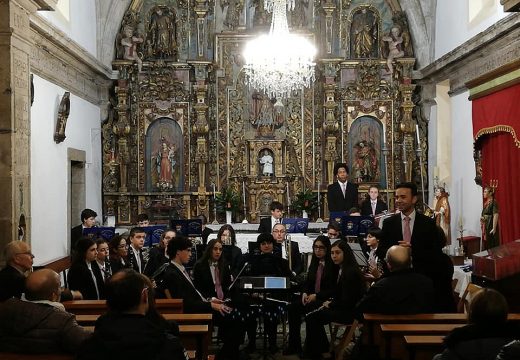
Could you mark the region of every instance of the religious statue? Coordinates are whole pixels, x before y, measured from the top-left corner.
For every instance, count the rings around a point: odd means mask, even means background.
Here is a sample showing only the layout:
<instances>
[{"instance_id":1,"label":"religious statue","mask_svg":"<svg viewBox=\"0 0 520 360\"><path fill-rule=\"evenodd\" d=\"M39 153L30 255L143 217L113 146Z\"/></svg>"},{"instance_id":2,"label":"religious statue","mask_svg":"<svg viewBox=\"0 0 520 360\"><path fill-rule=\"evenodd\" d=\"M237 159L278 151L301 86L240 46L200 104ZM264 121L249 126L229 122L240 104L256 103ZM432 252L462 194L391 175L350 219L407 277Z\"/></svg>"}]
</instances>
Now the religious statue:
<instances>
[{"instance_id":1,"label":"religious statue","mask_svg":"<svg viewBox=\"0 0 520 360\"><path fill-rule=\"evenodd\" d=\"M389 35L382 38L383 42L388 43L387 60L387 65L388 69L391 74L393 73L393 65L392 63L395 58L399 58L404 57L405 54L402 47L403 42L403 38L401 35L401 28L398 26L394 26L391 30Z\"/></svg>"},{"instance_id":2,"label":"religious statue","mask_svg":"<svg viewBox=\"0 0 520 360\"><path fill-rule=\"evenodd\" d=\"M371 143L367 141L361 141L355 146L357 149L355 156L355 161L353 166L354 174L354 178L359 182L368 182L376 180L377 168L377 160L375 151Z\"/></svg>"},{"instance_id":3,"label":"religious statue","mask_svg":"<svg viewBox=\"0 0 520 360\"><path fill-rule=\"evenodd\" d=\"M60 102L58 109L58 114L55 131L54 136L54 141L57 143L61 143L66 138L65 133L66 126L67 122L70 112L70 92L66 91L64 94Z\"/></svg>"},{"instance_id":4,"label":"religious statue","mask_svg":"<svg viewBox=\"0 0 520 360\"><path fill-rule=\"evenodd\" d=\"M244 4L244 0L221 0L221 9L223 13L225 13L223 24L229 29L234 30L239 24L240 15L242 11Z\"/></svg>"},{"instance_id":5,"label":"religious statue","mask_svg":"<svg viewBox=\"0 0 520 360\"><path fill-rule=\"evenodd\" d=\"M274 130L281 127L284 121L283 110L283 104L277 100L271 99L265 94L258 92L254 92L252 96L251 109L252 115L249 122L256 128L259 136L266 137L272 137L274 134Z\"/></svg>"},{"instance_id":6,"label":"religious statue","mask_svg":"<svg viewBox=\"0 0 520 360\"><path fill-rule=\"evenodd\" d=\"M354 15L352 26L351 34L353 42L353 53L356 58L370 58L375 57L374 51L377 40L377 33L378 29L377 24L377 19L371 10L363 9Z\"/></svg>"},{"instance_id":7,"label":"religious statue","mask_svg":"<svg viewBox=\"0 0 520 360\"><path fill-rule=\"evenodd\" d=\"M173 145L169 145L165 139L161 137L161 146L156 155L152 157L152 161L155 159L156 170L158 177L157 187L164 189L173 189L173 182L174 168L176 164L175 155L175 149Z\"/></svg>"},{"instance_id":8,"label":"religious statue","mask_svg":"<svg viewBox=\"0 0 520 360\"><path fill-rule=\"evenodd\" d=\"M175 16L173 12L167 8L160 7L156 6L152 12L148 30L147 43L147 48L148 56L153 56L161 58L175 58L177 54L176 29Z\"/></svg>"},{"instance_id":9,"label":"religious statue","mask_svg":"<svg viewBox=\"0 0 520 360\"><path fill-rule=\"evenodd\" d=\"M142 37L134 36L134 29L130 26L126 26L123 30L123 36L121 39L121 44L124 49L123 58L126 60L135 60L138 65L138 71L141 72L142 68L142 61L137 52L137 44L144 42Z\"/></svg>"},{"instance_id":10,"label":"religious statue","mask_svg":"<svg viewBox=\"0 0 520 360\"><path fill-rule=\"evenodd\" d=\"M500 245L499 226L499 212L498 205L494 197L496 189L496 187L486 186L483 192L484 204L480 219L482 230L483 243L486 249L489 249Z\"/></svg>"},{"instance_id":11,"label":"religious statue","mask_svg":"<svg viewBox=\"0 0 520 360\"><path fill-rule=\"evenodd\" d=\"M259 162L261 164L262 168L262 175L265 176L272 176L273 174L273 158L270 154L268 150L264 150L263 156L260 157Z\"/></svg>"},{"instance_id":12,"label":"religious statue","mask_svg":"<svg viewBox=\"0 0 520 360\"><path fill-rule=\"evenodd\" d=\"M451 244L450 220L451 216L450 205L448 199L449 195L443 187L435 187L435 197L433 201L433 206L436 223L444 232L446 236L447 241L446 246Z\"/></svg>"}]
</instances>

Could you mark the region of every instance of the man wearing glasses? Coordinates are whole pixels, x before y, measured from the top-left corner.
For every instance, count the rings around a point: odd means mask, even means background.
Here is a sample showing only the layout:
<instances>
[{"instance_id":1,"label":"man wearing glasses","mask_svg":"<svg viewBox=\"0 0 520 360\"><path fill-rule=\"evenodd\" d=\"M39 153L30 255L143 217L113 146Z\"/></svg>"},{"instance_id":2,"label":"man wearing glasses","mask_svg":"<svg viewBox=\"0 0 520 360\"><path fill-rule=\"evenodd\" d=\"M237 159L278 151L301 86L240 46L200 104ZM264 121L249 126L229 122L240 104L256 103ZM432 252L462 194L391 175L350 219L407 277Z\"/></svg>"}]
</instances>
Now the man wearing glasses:
<instances>
[{"instance_id":1,"label":"man wearing glasses","mask_svg":"<svg viewBox=\"0 0 520 360\"><path fill-rule=\"evenodd\" d=\"M275 240L275 244L273 253L277 256L281 256L283 258L287 260L289 259L289 254L287 254L286 247L284 243L286 234L286 230L285 225L281 224L275 224L272 230L272 235ZM291 241L291 247L290 245L291 255L290 253L291 261L291 269L294 275L300 274L303 270L303 263L302 261L298 243L294 241Z\"/></svg>"},{"instance_id":2,"label":"man wearing glasses","mask_svg":"<svg viewBox=\"0 0 520 360\"><path fill-rule=\"evenodd\" d=\"M31 252L30 246L26 243L22 241L13 241L8 243L5 249L5 256L7 263L6 267L0 271L0 301L4 301L12 297L20 298L25 288L25 283L26 273L32 269L34 256Z\"/></svg>"}]
</instances>

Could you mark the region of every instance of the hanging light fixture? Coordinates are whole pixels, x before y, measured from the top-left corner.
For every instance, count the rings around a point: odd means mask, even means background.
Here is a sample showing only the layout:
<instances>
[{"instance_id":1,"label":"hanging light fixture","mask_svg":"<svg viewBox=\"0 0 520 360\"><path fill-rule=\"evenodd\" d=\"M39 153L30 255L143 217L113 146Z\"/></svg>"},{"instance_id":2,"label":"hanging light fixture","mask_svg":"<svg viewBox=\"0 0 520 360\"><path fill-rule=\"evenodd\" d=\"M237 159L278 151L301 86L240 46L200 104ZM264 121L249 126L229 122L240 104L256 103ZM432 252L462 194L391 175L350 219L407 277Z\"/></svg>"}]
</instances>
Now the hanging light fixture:
<instances>
[{"instance_id":1,"label":"hanging light fixture","mask_svg":"<svg viewBox=\"0 0 520 360\"><path fill-rule=\"evenodd\" d=\"M250 87L263 92L271 98L282 99L289 97L292 91L299 90L309 86L314 80L314 58L317 50L306 38L289 33L287 17L287 10L294 10L295 0L264 0L264 9L272 14L272 21L269 34L260 36L248 42L243 53L245 60L244 68L246 77L246 82Z\"/></svg>"}]
</instances>

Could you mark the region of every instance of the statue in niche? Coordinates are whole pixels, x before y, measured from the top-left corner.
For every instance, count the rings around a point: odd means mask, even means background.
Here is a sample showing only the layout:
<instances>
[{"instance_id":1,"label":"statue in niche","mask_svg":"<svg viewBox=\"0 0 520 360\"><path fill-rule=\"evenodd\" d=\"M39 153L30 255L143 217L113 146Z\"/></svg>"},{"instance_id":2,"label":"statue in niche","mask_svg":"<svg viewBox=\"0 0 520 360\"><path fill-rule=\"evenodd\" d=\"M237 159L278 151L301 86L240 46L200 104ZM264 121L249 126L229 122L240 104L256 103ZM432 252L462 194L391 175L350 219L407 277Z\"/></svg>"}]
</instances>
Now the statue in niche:
<instances>
[{"instance_id":1,"label":"statue in niche","mask_svg":"<svg viewBox=\"0 0 520 360\"><path fill-rule=\"evenodd\" d=\"M173 181L176 162L175 155L175 147L169 143L164 137L161 137L161 144L159 149L156 154L152 156L152 163L155 163L155 167L156 169L158 182L156 184L158 188L163 189L170 189L174 188Z\"/></svg>"},{"instance_id":2,"label":"statue in niche","mask_svg":"<svg viewBox=\"0 0 520 360\"><path fill-rule=\"evenodd\" d=\"M166 58L171 58L175 59L177 54L176 30L175 15L169 8L156 6L152 9L150 20L146 45L147 49L147 54L149 57Z\"/></svg>"},{"instance_id":3,"label":"statue in niche","mask_svg":"<svg viewBox=\"0 0 520 360\"><path fill-rule=\"evenodd\" d=\"M253 24L255 26L259 26L268 25L269 23L270 17L269 17L267 12L264 7L264 0L253 0L251 3L251 7L255 8L254 9Z\"/></svg>"},{"instance_id":4,"label":"statue in niche","mask_svg":"<svg viewBox=\"0 0 520 360\"><path fill-rule=\"evenodd\" d=\"M274 172L273 171L273 164L274 160L269 151L269 150L265 149L261 155L259 159L259 162L262 168L261 172L263 176L273 176Z\"/></svg>"},{"instance_id":5,"label":"statue in niche","mask_svg":"<svg viewBox=\"0 0 520 360\"><path fill-rule=\"evenodd\" d=\"M134 36L134 29L130 26L125 26L123 30L123 35L121 39L121 44L124 49L123 58L126 60L133 60L137 62L138 66L138 71L141 72L142 68L142 61L137 52L137 45L143 42L143 38L138 36Z\"/></svg>"},{"instance_id":6,"label":"statue in niche","mask_svg":"<svg viewBox=\"0 0 520 360\"><path fill-rule=\"evenodd\" d=\"M400 49L404 52L404 56L409 57L413 57L413 50L411 38L408 28L408 23L405 12L396 12L392 18L394 25L395 26L399 27L403 41ZM383 54L384 58L388 55Z\"/></svg>"},{"instance_id":7,"label":"statue in niche","mask_svg":"<svg viewBox=\"0 0 520 360\"><path fill-rule=\"evenodd\" d=\"M252 116L250 120L251 124L256 128L259 136L266 137L270 137L274 136L274 130L280 128L283 124L284 120L283 113L283 104L279 101L275 99L271 99L266 95L260 92L254 92L252 96L251 112Z\"/></svg>"},{"instance_id":8,"label":"statue in niche","mask_svg":"<svg viewBox=\"0 0 520 360\"><path fill-rule=\"evenodd\" d=\"M244 6L244 0L221 0L221 9L224 15L225 10L225 14L223 23L225 27L232 30L236 28L239 24L240 15Z\"/></svg>"},{"instance_id":9,"label":"statue in niche","mask_svg":"<svg viewBox=\"0 0 520 360\"><path fill-rule=\"evenodd\" d=\"M355 147L356 151L354 167L354 176L357 182L369 182L375 180L375 175L377 172L377 159L375 150L373 144L370 142L365 140L359 142Z\"/></svg>"},{"instance_id":10,"label":"statue in niche","mask_svg":"<svg viewBox=\"0 0 520 360\"><path fill-rule=\"evenodd\" d=\"M296 1L294 5L294 9L290 13L289 24L291 28L299 28L306 27L307 25L306 11L309 4L309 0L299 0L301 1Z\"/></svg>"},{"instance_id":11,"label":"statue in niche","mask_svg":"<svg viewBox=\"0 0 520 360\"><path fill-rule=\"evenodd\" d=\"M384 52L387 58L387 65L389 73L392 74L394 69L392 64L394 59L404 57L405 54L402 46L403 42L403 38L401 35L401 28L398 26L394 26L391 30L389 35L383 37L381 40L387 44L387 51Z\"/></svg>"},{"instance_id":12,"label":"statue in niche","mask_svg":"<svg viewBox=\"0 0 520 360\"><path fill-rule=\"evenodd\" d=\"M353 17L350 35L351 37L351 51L355 58L377 58L377 43L378 35L377 16L369 9L364 8L355 13Z\"/></svg>"}]
</instances>

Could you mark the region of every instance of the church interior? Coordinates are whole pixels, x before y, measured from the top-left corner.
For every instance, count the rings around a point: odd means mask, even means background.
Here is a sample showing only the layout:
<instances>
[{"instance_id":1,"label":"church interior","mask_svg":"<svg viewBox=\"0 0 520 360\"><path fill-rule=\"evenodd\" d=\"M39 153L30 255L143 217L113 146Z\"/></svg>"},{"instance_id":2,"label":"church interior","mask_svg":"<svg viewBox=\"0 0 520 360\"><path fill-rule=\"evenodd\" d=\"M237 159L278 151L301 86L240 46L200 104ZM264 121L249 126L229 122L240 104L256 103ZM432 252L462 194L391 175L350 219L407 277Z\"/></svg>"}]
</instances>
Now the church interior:
<instances>
[{"instance_id":1,"label":"church interior","mask_svg":"<svg viewBox=\"0 0 520 360\"><path fill-rule=\"evenodd\" d=\"M126 230L136 225L138 214L147 214L151 224L169 224L171 219L192 219L204 215L215 233L224 223L232 223L237 233L254 234L262 218L270 217L272 201L283 203L286 218L308 218L311 233L325 232L331 216L327 187L336 181L335 163L348 164L348 181L357 185L360 204L373 186L379 188L379 198L395 211L396 185L409 181L418 187L416 210L436 217L443 200L443 223L451 255L463 247L463 239L476 242L474 253L487 248L484 215L491 195L499 207L497 246L520 240L520 137L520 0L143 0L0 0L0 155L0 250L14 239L30 243L36 267L70 255L71 247L70 229L80 224L82 209L94 209L98 225ZM285 30L311 44L316 50L306 73L295 72L297 78L258 79L245 50L259 35ZM288 27L279 31L272 25L278 15ZM266 51L277 42L277 36L270 36ZM275 49L283 54L299 48ZM255 60L265 59L259 50ZM0 268L6 264L2 251Z\"/></svg>"}]
</instances>

